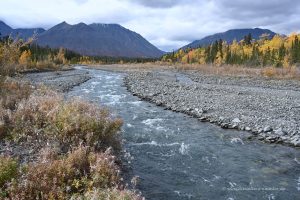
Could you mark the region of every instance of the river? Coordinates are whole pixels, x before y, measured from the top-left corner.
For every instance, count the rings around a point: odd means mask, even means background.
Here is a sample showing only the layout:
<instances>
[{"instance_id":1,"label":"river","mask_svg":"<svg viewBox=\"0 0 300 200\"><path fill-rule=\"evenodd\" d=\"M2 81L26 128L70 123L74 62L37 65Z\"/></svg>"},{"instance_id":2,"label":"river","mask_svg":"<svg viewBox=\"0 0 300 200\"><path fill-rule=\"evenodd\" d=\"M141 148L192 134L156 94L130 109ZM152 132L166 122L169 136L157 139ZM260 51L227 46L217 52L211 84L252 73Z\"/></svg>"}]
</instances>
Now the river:
<instances>
[{"instance_id":1,"label":"river","mask_svg":"<svg viewBox=\"0 0 300 200\"><path fill-rule=\"evenodd\" d=\"M127 91L122 78L127 74L80 68L77 70L87 70L93 77L88 82L76 87L67 96L78 96L101 105L107 106L115 116L120 116L124 121L122 135L124 142L124 162L130 169L128 173L141 177L137 187L147 199L159 200L214 199L236 200L261 199L271 200L276 199L296 199L300 197L300 151L290 147L279 145L265 144L258 141L250 141L246 139L249 133L232 130L225 130L212 124L202 122L187 115L166 110L153 104L142 101Z\"/></svg>"}]
</instances>

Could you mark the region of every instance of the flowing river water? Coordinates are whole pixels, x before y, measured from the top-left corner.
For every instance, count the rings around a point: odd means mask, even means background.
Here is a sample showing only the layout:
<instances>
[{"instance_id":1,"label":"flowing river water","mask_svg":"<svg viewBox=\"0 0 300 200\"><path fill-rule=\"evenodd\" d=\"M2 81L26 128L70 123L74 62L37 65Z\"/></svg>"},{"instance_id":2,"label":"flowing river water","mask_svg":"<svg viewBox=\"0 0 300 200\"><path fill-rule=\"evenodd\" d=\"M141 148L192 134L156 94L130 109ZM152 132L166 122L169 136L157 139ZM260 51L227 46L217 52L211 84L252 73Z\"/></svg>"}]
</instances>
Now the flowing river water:
<instances>
[{"instance_id":1,"label":"flowing river water","mask_svg":"<svg viewBox=\"0 0 300 200\"><path fill-rule=\"evenodd\" d=\"M125 157L124 161L129 167L129 174L139 176L139 183L137 187L147 199L159 200L194 199L224 199L228 200L239 199L264 199L268 200L279 199L300 199L300 150L280 145L264 144L258 141L250 141L246 139L249 133L230 130L224 130L214 125L201 122L184 114L169 111L150 103L142 101L126 90L122 79L127 74L80 68L77 70L86 70L92 75L92 79L69 92L67 96L80 96L85 99L107 106L115 115L124 118L123 134Z\"/></svg>"}]
</instances>

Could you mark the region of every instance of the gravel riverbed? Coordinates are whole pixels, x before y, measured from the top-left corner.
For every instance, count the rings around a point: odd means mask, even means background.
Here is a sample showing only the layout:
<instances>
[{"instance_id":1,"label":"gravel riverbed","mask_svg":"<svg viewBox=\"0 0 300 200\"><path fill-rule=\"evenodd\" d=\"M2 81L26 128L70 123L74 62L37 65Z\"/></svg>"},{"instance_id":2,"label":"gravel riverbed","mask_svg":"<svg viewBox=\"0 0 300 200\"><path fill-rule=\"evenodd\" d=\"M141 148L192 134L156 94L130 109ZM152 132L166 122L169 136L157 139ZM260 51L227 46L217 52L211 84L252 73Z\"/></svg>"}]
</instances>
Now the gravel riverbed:
<instances>
[{"instance_id":1,"label":"gravel riverbed","mask_svg":"<svg viewBox=\"0 0 300 200\"><path fill-rule=\"evenodd\" d=\"M193 72L180 73L172 71L153 71L151 72L131 72L125 79L125 83L129 91L143 99L147 100L171 110L188 114L198 118L202 121L214 123L226 129L235 129L247 131L252 133L251 138L255 138L270 143L282 143L300 148L300 81L279 80L275 80L260 78L238 77L223 77L211 75L204 75Z\"/></svg>"},{"instance_id":2,"label":"gravel riverbed","mask_svg":"<svg viewBox=\"0 0 300 200\"><path fill-rule=\"evenodd\" d=\"M25 74L23 78L27 79L34 84L40 85L44 85L54 90L61 92L66 92L70 90L74 87L79 85L89 80L91 77L88 72L80 70L65 70L67 71L46 72Z\"/></svg>"}]
</instances>

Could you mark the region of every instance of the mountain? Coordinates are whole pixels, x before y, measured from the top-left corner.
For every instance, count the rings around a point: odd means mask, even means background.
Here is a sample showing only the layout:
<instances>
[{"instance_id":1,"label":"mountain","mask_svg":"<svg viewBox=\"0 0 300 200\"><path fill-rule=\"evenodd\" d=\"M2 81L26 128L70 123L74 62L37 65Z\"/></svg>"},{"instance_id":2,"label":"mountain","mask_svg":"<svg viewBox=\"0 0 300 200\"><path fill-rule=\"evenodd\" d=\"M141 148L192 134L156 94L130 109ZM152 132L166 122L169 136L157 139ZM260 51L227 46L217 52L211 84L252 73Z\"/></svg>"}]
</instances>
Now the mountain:
<instances>
[{"instance_id":1,"label":"mountain","mask_svg":"<svg viewBox=\"0 0 300 200\"><path fill-rule=\"evenodd\" d=\"M267 29L253 28L255 29L235 29L229 30L225 32L219 33L202 38L204 39L198 40L197 40L183 47L182 48L182 49L191 48L196 48L200 46L206 46L211 44L217 40L221 39L229 43L232 43L235 39L238 41L239 41L245 38L243 37L247 35L250 33L252 36L252 38L257 40L263 34L269 34L270 39L271 38L277 34Z\"/></svg>"},{"instance_id":2,"label":"mountain","mask_svg":"<svg viewBox=\"0 0 300 200\"><path fill-rule=\"evenodd\" d=\"M37 28L27 29L22 28L14 29L9 26L2 21L0 21L0 36L2 37L11 35L13 37L18 37L26 40L27 39L35 34L40 34L44 32L45 30L41 28Z\"/></svg>"},{"instance_id":3,"label":"mountain","mask_svg":"<svg viewBox=\"0 0 300 200\"><path fill-rule=\"evenodd\" d=\"M44 32L38 36L37 43L42 46L48 46L54 48L58 48L63 47L83 55L94 56L126 57L138 57L153 58L162 56L164 52L155 47L140 35L117 24L96 24L96 23L88 25L83 23L72 25L63 22Z\"/></svg>"},{"instance_id":4,"label":"mountain","mask_svg":"<svg viewBox=\"0 0 300 200\"><path fill-rule=\"evenodd\" d=\"M13 29L6 24L4 22L0 21L0 29L1 37L11 34L13 31Z\"/></svg>"}]
</instances>

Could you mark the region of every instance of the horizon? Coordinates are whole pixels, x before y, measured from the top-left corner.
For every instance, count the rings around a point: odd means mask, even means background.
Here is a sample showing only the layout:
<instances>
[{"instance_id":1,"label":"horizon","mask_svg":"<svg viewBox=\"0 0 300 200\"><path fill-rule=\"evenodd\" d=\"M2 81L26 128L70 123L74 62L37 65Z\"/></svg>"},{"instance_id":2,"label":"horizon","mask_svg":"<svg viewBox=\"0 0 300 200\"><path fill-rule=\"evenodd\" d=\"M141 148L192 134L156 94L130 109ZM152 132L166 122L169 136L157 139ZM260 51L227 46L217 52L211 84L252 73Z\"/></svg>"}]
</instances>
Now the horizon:
<instances>
[{"instance_id":1,"label":"horizon","mask_svg":"<svg viewBox=\"0 0 300 200\"><path fill-rule=\"evenodd\" d=\"M291 1L287 2L276 0L261 2L257 0L250 2L244 2L241 0L236 0L229 2L222 0L206 0L202 1L198 0L193 1L189 0L185 1L181 0L167 0L163 1L157 0L140 1L134 0L68 0L67 1L55 0L50 2L44 1L30 0L23 3L16 0L2 3L0 15L0 20L13 28L43 28L47 30L52 27L64 21L72 25L80 23L90 24L94 23L105 24L118 24L141 35L151 43L160 49L169 52L209 35L233 29L254 28L268 29L276 33L288 35L293 32L299 32L300 16L300 2ZM74 13L78 13L74 17Z\"/></svg>"}]
</instances>

